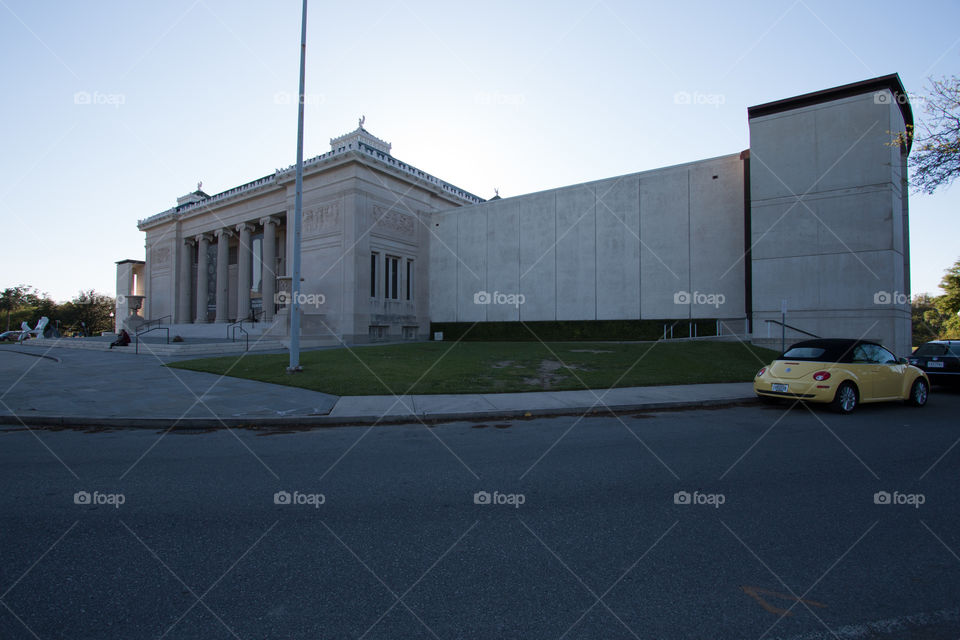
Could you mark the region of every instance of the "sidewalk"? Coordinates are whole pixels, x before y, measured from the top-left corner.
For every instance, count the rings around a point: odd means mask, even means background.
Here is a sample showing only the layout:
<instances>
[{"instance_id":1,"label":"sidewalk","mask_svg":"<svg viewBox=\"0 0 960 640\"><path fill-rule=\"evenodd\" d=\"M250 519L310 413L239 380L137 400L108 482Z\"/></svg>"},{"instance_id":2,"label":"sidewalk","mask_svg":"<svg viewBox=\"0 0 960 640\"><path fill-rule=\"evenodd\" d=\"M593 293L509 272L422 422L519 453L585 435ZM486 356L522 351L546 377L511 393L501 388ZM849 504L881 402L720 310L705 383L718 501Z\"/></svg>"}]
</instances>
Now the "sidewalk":
<instances>
[{"instance_id":1,"label":"sidewalk","mask_svg":"<svg viewBox=\"0 0 960 640\"><path fill-rule=\"evenodd\" d=\"M504 419L536 415L578 415L588 411L637 411L730 404L755 400L751 383L735 383L638 387L591 391L549 391L524 393L391 396L336 396L292 387L163 367L163 358L146 358L125 353L84 351L26 345L0 345L0 424L51 426L115 426L149 428L206 428L226 426L318 426L433 421Z\"/></svg>"}]
</instances>

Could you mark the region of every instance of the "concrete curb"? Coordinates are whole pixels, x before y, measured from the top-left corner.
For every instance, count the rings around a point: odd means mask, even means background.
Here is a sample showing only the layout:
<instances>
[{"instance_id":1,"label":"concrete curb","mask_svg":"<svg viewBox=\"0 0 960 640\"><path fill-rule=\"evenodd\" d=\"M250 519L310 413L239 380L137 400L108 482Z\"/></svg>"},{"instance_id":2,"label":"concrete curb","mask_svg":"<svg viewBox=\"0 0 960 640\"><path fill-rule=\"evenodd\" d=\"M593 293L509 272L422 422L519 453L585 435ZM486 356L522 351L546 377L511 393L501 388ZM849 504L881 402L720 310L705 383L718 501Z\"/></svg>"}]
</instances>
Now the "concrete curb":
<instances>
[{"instance_id":1,"label":"concrete curb","mask_svg":"<svg viewBox=\"0 0 960 640\"><path fill-rule=\"evenodd\" d=\"M20 351L12 349L4 349L4 352L15 353L23 355L26 355L37 358L41 358L51 360L58 363L63 362L60 358L44 353L43 354L25 351Z\"/></svg>"},{"instance_id":2,"label":"concrete curb","mask_svg":"<svg viewBox=\"0 0 960 640\"><path fill-rule=\"evenodd\" d=\"M360 426L417 423L440 423L460 421L498 420L577 415L600 415L644 411L687 409L728 406L757 403L757 398L752 395L748 397L719 399L640 403L599 407L595 406L518 410L501 410L455 413L436 413L346 416L310 415L302 416L269 417L259 416L219 418L163 418L20 415L0 414L0 425L77 428L82 427L99 427L145 429L185 430L253 427L271 429L347 426Z\"/></svg>"}]
</instances>

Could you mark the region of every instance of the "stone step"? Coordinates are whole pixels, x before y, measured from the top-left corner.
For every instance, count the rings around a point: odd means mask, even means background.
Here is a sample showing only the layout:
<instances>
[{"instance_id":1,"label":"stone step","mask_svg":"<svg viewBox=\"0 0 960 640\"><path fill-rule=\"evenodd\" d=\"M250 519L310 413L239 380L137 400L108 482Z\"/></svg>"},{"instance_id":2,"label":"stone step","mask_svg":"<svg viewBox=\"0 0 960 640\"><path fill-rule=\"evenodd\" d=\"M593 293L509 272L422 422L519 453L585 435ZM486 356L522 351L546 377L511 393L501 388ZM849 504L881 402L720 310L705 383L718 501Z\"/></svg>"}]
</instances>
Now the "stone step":
<instances>
[{"instance_id":1,"label":"stone step","mask_svg":"<svg viewBox=\"0 0 960 640\"><path fill-rule=\"evenodd\" d=\"M194 338L224 340L231 338L230 333L235 333L239 339L244 334L238 329L232 329L228 323L208 323L204 324L184 323L182 324L161 324L160 327L169 329L170 339L178 335L186 339ZM242 329L253 338L259 336L272 326L272 323L252 323L243 322ZM164 336L165 331L153 331L148 335L152 338Z\"/></svg>"}]
</instances>

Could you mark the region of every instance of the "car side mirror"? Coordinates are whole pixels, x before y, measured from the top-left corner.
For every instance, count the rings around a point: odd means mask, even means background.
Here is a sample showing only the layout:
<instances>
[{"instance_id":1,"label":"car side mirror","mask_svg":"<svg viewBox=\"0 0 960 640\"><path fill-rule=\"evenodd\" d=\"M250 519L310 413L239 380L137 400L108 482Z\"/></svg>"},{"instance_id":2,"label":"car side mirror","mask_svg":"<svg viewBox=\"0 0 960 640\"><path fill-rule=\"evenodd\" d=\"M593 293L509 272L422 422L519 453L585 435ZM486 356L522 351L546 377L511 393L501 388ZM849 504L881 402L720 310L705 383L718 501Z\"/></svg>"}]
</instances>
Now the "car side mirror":
<instances>
[{"instance_id":1,"label":"car side mirror","mask_svg":"<svg viewBox=\"0 0 960 640\"><path fill-rule=\"evenodd\" d=\"M897 362L900 364L908 364L908 359L904 357L900 357Z\"/></svg>"}]
</instances>

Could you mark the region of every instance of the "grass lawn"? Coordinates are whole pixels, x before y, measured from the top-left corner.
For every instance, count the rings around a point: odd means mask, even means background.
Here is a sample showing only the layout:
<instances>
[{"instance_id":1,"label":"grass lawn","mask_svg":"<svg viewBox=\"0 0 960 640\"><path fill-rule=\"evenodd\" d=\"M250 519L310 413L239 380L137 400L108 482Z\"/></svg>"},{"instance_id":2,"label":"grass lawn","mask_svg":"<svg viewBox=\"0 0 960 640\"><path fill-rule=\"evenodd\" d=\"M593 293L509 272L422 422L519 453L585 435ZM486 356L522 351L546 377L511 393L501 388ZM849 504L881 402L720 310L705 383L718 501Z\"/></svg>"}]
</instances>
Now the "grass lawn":
<instances>
[{"instance_id":1,"label":"grass lawn","mask_svg":"<svg viewBox=\"0 0 960 640\"><path fill-rule=\"evenodd\" d=\"M363 395L465 393L564 390L674 384L751 381L760 367L773 359L775 352L734 342L613 343L609 342L559 342L543 344L538 342L424 342L418 343L303 352L300 358L304 371L293 376L284 372L290 358L284 354L234 356L180 361L168 366L300 387L343 396Z\"/></svg>"}]
</instances>

